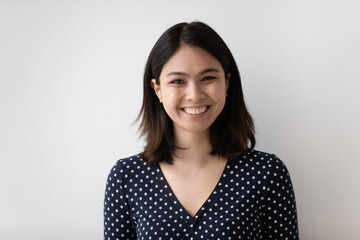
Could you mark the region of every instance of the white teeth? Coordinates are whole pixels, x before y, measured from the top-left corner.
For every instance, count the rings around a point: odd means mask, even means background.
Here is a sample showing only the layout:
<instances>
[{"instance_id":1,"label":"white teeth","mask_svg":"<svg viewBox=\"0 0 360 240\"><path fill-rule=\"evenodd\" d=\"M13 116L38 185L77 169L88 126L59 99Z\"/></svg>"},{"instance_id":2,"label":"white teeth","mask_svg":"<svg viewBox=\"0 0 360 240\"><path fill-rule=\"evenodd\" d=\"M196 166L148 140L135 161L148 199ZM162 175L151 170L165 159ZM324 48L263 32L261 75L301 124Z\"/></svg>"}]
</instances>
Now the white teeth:
<instances>
[{"instance_id":1,"label":"white teeth","mask_svg":"<svg viewBox=\"0 0 360 240\"><path fill-rule=\"evenodd\" d=\"M200 114L206 111L207 109L207 107L201 107L199 108L184 108L184 111L187 113L194 115Z\"/></svg>"}]
</instances>

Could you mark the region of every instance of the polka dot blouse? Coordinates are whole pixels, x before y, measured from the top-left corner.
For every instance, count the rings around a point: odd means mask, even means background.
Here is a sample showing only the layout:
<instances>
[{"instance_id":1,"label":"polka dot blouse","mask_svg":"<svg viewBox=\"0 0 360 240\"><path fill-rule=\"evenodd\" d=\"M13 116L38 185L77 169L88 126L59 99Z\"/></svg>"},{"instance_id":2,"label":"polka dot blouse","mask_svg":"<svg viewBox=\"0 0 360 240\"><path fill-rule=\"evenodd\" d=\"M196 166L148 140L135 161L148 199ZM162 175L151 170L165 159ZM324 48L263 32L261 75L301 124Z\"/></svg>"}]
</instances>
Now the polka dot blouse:
<instances>
[{"instance_id":1,"label":"polka dot blouse","mask_svg":"<svg viewBox=\"0 0 360 240\"><path fill-rule=\"evenodd\" d=\"M131 239L187 239L221 239L299 239L295 198L290 177L286 166L274 155L253 150L249 150L241 158L229 159L220 179L208 199L194 216L190 215L182 206L170 188L158 164L146 164L138 155L119 160L112 169L108 177L105 195L104 208L104 240Z\"/></svg>"}]
</instances>

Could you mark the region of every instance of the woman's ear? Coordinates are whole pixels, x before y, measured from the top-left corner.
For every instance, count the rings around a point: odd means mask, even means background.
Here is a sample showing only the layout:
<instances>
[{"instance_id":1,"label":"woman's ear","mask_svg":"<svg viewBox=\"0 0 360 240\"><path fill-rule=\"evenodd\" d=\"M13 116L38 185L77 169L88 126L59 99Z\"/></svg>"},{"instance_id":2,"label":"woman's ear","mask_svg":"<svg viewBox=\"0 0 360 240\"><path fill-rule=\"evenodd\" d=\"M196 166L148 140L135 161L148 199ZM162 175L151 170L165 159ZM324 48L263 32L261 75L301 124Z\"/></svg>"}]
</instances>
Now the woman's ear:
<instances>
[{"instance_id":1,"label":"woman's ear","mask_svg":"<svg viewBox=\"0 0 360 240\"><path fill-rule=\"evenodd\" d=\"M162 99L161 94L160 85L156 84L156 79L152 79L151 82L151 87L153 88L155 93L159 99L159 100L162 104Z\"/></svg>"}]
</instances>

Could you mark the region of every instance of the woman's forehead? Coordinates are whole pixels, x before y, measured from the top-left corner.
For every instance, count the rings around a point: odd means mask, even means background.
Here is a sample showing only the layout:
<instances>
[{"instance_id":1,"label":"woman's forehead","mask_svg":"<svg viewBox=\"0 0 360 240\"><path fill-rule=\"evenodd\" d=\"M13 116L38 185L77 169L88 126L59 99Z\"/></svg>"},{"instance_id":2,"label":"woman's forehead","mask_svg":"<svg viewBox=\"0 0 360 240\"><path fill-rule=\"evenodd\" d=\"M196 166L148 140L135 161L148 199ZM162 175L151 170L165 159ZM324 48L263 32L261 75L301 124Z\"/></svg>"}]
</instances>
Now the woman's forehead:
<instances>
[{"instance_id":1,"label":"woman's forehead","mask_svg":"<svg viewBox=\"0 0 360 240\"><path fill-rule=\"evenodd\" d=\"M199 47L184 45L179 48L163 67L161 74L162 75L166 76L174 72L177 73L192 74L196 73L201 74L199 73L204 73L212 71L213 72L222 72L224 71L219 61L208 52Z\"/></svg>"}]
</instances>

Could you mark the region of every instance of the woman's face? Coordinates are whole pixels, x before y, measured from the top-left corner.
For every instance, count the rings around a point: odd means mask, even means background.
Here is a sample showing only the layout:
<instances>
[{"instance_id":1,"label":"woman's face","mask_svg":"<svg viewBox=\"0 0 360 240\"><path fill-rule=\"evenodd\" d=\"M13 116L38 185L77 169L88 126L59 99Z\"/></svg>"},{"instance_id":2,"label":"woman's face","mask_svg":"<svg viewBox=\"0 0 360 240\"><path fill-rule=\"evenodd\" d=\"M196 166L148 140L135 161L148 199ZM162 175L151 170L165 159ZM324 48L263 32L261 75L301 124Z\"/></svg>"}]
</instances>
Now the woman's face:
<instances>
[{"instance_id":1,"label":"woman's face","mask_svg":"<svg viewBox=\"0 0 360 240\"><path fill-rule=\"evenodd\" d=\"M152 80L152 85L166 112L172 120L176 137L185 132L198 133L206 132L224 108L229 80L225 78L225 74L220 62L203 49L196 47L184 45L174 54L164 66L160 75L160 84L156 85L155 79Z\"/></svg>"}]
</instances>

